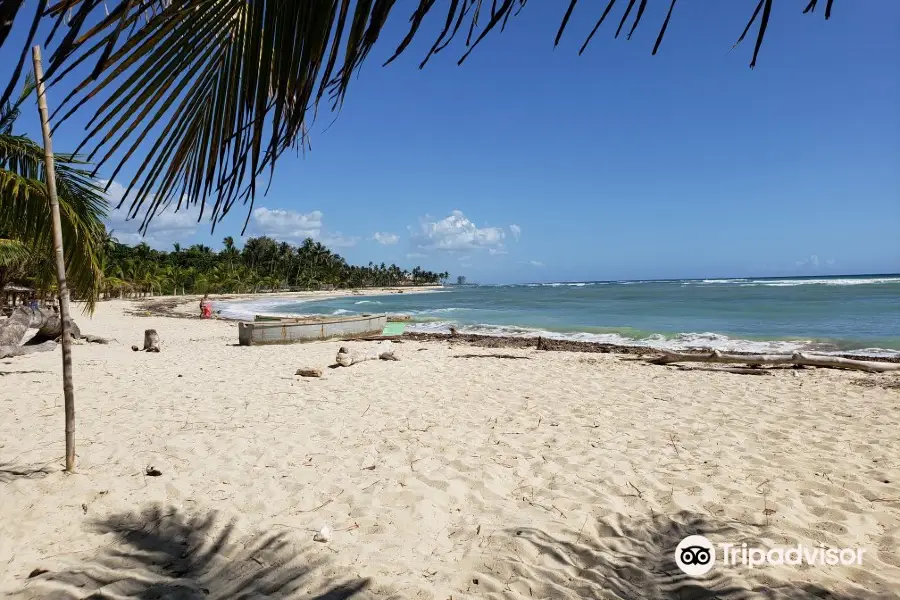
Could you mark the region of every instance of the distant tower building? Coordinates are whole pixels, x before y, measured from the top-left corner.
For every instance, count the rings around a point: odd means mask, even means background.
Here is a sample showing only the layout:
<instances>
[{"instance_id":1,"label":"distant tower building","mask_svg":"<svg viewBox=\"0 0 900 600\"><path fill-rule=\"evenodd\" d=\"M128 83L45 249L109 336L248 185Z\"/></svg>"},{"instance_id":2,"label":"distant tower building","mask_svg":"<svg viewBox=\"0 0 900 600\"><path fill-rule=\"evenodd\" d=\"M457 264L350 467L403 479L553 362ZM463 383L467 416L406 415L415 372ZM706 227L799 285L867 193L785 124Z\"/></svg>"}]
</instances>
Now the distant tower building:
<instances>
[{"instance_id":1,"label":"distant tower building","mask_svg":"<svg viewBox=\"0 0 900 600\"><path fill-rule=\"evenodd\" d=\"M458 276L457 279L457 285L465 285L466 283L466 277L462 276Z\"/></svg>"}]
</instances>

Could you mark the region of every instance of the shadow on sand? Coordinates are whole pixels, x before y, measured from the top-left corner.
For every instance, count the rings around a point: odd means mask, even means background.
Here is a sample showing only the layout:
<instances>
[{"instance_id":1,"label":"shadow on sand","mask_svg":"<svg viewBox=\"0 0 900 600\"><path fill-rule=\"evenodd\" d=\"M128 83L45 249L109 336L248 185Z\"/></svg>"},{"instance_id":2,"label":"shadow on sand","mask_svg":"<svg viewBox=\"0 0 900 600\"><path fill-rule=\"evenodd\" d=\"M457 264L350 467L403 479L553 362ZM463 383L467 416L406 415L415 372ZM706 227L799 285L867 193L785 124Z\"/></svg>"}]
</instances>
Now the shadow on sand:
<instances>
[{"instance_id":1,"label":"shadow on sand","mask_svg":"<svg viewBox=\"0 0 900 600\"><path fill-rule=\"evenodd\" d=\"M503 533L513 539L512 543L504 544L494 560L485 564L480 589L494 591L498 597L522 597L571 599L620 598L626 599L731 600L769 599L774 600L805 600L814 598L832 600L873 600L887 598L888 582L878 586L886 592L875 593L843 580L844 592L831 591L813 583L779 580L768 570L758 569L751 573L744 567L716 567L702 578L694 579L683 573L674 561L675 550L681 540L690 535L704 535L716 542L728 541L756 546L764 535L758 526L736 523L731 525L713 520L706 516L682 512L673 516L657 515L651 518L626 523L616 520L587 522L581 532L573 531L553 537L537 529L525 527L507 530ZM798 567L790 567L801 579L805 573Z\"/></svg>"},{"instance_id":2,"label":"shadow on sand","mask_svg":"<svg viewBox=\"0 0 900 600\"><path fill-rule=\"evenodd\" d=\"M369 580L339 576L321 556L322 548L313 547L311 538L303 539L283 530L258 535L241 535L234 522L223 522L215 512L200 516L189 516L172 507L154 506L142 512L117 515L92 522L89 526L97 534L107 534L113 540L89 554L72 555L74 562L67 562L62 570L39 573L28 579L16 597L54 600L116 598L192 600L196 599L281 598L300 597L319 600L342 600L355 597L369 586ZM49 563L42 568L54 569L55 565Z\"/></svg>"},{"instance_id":3,"label":"shadow on sand","mask_svg":"<svg viewBox=\"0 0 900 600\"><path fill-rule=\"evenodd\" d=\"M52 464L58 461L55 459L47 463L41 464L29 464L27 465L14 462L0 462L0 484L5 484L21 478L29 479L40 478L60 470Z\"/></svg>"},{"instance_id":4,"label":"shadow on sand","mask_svg":"<svg viewBox=\"0 0 900 600\"><path fill-rule=\"evenodd\" d=\"M269 599L298 598L328 600L371 597L371 580L351 577L345 568L331 565L328 550L305 537L284 530L248 536L239 532L235 523L222 520L216 512L192 517L172 507L154 506L144 512L117 515L92 522L89 526L109 542L87 553L67 555L67 559L34 566L53 570L33 573L14 598L38 598L52 600L126 598L146 600ZM820 578L822 570L771 571L717 566L700 580L683 575L673 560L677 544L687 535L705 535L714 541L753 544L764 534L758 526L740 523L728 524L700 515L683 513L627 521L614 516L602 521L587 521L580 531L564 530L554 536L529 527L507 529L483 539L486 545L480 549L482 560L467 588L453 593L451 597L528 598L583 600L613 597L628 600L748 600L753 599L780 600L877 600L895 596L868 590L844 577L833 581L842 591L825 589L831 582L820 579L820 584L783 579L786 572L795 580ZM889 584L870 572L866 579L871 589L890 590Z\"/></svg>"}]
</instances>

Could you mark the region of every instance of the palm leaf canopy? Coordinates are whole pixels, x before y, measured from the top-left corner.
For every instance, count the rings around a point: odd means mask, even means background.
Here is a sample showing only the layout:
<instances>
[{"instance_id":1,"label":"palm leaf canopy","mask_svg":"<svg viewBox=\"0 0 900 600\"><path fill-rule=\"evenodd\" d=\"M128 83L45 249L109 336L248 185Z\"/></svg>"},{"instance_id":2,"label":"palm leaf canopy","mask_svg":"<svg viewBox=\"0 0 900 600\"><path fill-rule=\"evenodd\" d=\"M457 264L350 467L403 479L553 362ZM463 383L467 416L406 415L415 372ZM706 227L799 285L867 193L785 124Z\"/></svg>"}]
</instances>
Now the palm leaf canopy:
<instances>
[{"instance_id":1,"label":"palm leaf canopy","mask_svg":"<svg viewBox=\"0 0 900 600\"><path fill-rule=\"evenodd\" d=\"M50 206L45 183L44 154L42 147L26 137L12 134L12 128L19 109L7 105L0 108L0 268L28 260L30 274L43 282L53 281L55 272L53 259ZM100 254L104 228L102 220L106 213L106 201L102 190L83 167L84 163L71 155L55 154L57 188L63 236L68 283L75 296L86 301L86 310L92 310L101 284ZM28 81L20 103L33 89Z\"/></svg>"},{"instance_id":2,"label":"palm leaf canopy","mask_svg":"<svg viewBox=\"0 0 900 600\"><path fill-rule=\"evenodd\" d=\"M136 217L143 206L142 232L162 206L201 203L212 196L212 228L236 202L252 204L257 192L257 177L272 169L284 150L304 146L309 122L323 98L335 109L343 102L354 72L363 64L396 6L396 0L131 0L32 0L25 11L25 0L0 0L0 45L4 42L15 16L22 11L30 14L30 33L4 98L10 94L26 61L28 49L43 18L53 23L46 45L54 47L46 77L54 84L68 77L78 65L92 66L89 75L74 83L52 119L58 125L89 101L100 105L89 122L83 144L90 148L89 160L97 159L97 169L110 164L113 179L140 149L142 157L122 201L130 200L130 216ZM419 67L456 39L465 38L460 64L491 31L501 30L525 5L527 0L420 0L411 4L410 28L387 63L405 51L432 13L441 27ZM629 38L643 19L649 0L611 0L580 10L579 1L560 2L561 20L555 40L558 44L572 16L583 14L595 24L580 49L582 53L602 24L608 20L615 26L615 36ZM774 0L758 0L736 45L756 26L756 39L750 66L755 66ZM657 53L678 0L670 0L651 52ZM827 20L834 0L802 0L803 13L813 13L821 1Z\"/></svg>"}]
</instances>

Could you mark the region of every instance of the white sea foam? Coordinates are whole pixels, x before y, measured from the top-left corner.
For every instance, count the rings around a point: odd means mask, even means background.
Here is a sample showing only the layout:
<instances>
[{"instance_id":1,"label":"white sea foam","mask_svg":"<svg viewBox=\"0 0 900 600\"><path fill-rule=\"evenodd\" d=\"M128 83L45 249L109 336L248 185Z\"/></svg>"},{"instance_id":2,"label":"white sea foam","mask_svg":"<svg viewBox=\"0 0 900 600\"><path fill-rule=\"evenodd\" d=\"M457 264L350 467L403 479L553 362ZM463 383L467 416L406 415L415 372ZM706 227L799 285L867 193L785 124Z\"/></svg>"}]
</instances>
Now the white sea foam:
<instances>
[{"instance_id":1,"label":"white sea foam","mask_svg":"<svg viewBox=\"0 0 900 600\"><path fill-rule=\"evenodd\" d=\"M219 312L221 317L236 320L252 320L256 314L268 314L272 313L287 317L292 316L299 316L299 313L285 313L283 307L287 304L303 303L303 299L280 297L272 297L260 298L249 301L221 302L214 302L214 308Z\"/></svg>"},{"instance_id":2,"label":"white sea foam","mask_svg":"<svg viewBox=\"0 0 900 600\"><path fill-rule=\"evenodd\" d=\"M704 284L719 284L738 283L750 281L745 278L735 278L733 279L705 279L700 281L699 283ZM690 283L689 281L685 283Z\"/></svg>"},{"instance_id":3,"label":"white sea foam","mask_svg":"<svg viewBox=\"0 0 900 600\"><path fill-rule=\"evenodd\" d=\"M867 277L865 278L833 278L797 279L764 279L742 278L723 278L695 280L691 279L679 280L624 280L604 282L565 282L524 284L525 287L578 287L598 285L607 285L670 284L679 284L683 287L694 285L724 285L733 284L743 287L763 286L774 287L787 287L805 285L821 285L840 286L890 284L900 284L900 277Z\"/></svg>"},{"instance_id":4,"label":"white sea foam","mask_svg":"<svg viewBox=\"0 0 900 600\"><path fill-rule=\"evenodd\" d=\"M648 347L676 351L695 349L711 349L726 352L739 352L787 354L797 351L809 351L815 349L816 344L808 340L783 341L779 340L764 341L736 339L723 335L709 332L697 333L683 333L670 338L656 333L640 340L616 333L593 333L583 332L563 333L516 326L482 325L462 325L444 320L425 323L411 323L407 330L416 332L431 333L448 333L451 325L457 328L458 333L465 333L506 337L544 337L550 339L591 342L628 346ZM815 351L824 354L856 354L875 357L891 357L900 356L900 351L876 348L868 348L863 350Z\"/></svg>"},{"instance_id":5,"label":"white sea foam","mask_svg":"<svg viewBox=\"0 0 900 600\"><path fill-rule=\"evenodd\" d=\"M805 285L851 286L857 285L900 284L900 277L883 277L879 278L855 278L833 279L809 279L797 280L793 279L773 280L748 280L740 285L744 287L764 286L769 287L791 287Z\"/></svg>"},{"instance_id":6,"label":"white sea foam","mask_svg":"<svg viewBox=\"0 0 900 600\"><path fill-rule=\"evenodd\" d=\"M437 308L417 310L412 310L414 309L403 311L401 314L413 316L424 316L438 314L448 313L465 310L463 307L443 307L441 308Z\"/></svg>"},{"instance_id":7,"label":"white sea foam","mask_svg":"<svg viewBox=\"0 0 900 600\"><path fill-rule=\"evenodd\" d=\"M381 304L381 302L376 300L361 300L354 303L357 305L364 304Z\"/></svg>"}]
</instances>

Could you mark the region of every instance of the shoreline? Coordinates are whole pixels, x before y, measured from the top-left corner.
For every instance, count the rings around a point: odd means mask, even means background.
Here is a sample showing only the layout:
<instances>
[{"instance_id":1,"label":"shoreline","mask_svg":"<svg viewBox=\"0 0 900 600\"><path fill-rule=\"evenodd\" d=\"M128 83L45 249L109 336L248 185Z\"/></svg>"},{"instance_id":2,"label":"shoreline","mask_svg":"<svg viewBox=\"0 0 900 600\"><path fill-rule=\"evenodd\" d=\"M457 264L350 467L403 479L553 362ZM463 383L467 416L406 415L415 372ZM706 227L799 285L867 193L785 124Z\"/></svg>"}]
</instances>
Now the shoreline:
<instances>
[{"instance_id":1,"label":"shoreline","mask_svg":"<svg viewBox=\"0 0 900 600\"><path fill-rule=\"evenodd\" d=\"M446 287L438 285L434 286L361 288L337 290L232 294L212 294L207 297L215 306L216 302L262 299L291 299L300 302L314 302L346 297L368 297L386 295L397 293L417 294L438 292ZM161 316L201 320L198 304L203 295L194 294L179 296L158 296L147 298L125 299L139 306L128 313L132 316ZM241 319L224 316L216 316L215 320L240 321Z\"/></svg>"},{"instance_id":2,"label":"shoreline","mask_svg":"<svg viewBox=\"0 0 900 600\"><path fill-rule=\"evenodd\" d=\"M463 333L456 334L407 331L401 335L402 339L427 342L432 341L446 341L463 342L473 346L492 348L536 348L549 351L614 354L645 356L659 353L659 349L650 346L646 346L577 340L567 340L536 336L506 335L494 335ZM126 314L133 316L159 316L203 320L194 312L194 306L202 296L179 296L137 300L143 306ZM405 293L427 293L441 290L439 286L423 287L410 292L405 288L382 288L362 291L358 293L349 292L336 294L332 292L295 292L296 296L273 294L270 297L289 297L304 298L310 302L350 296L374 296L396 293L392 290L403 289ZM900 363L900 356L886 356L859 354L849 352L830 352L826 355L856 360L892 363ZM209 296L213 302L217 301L250 299L269 296L257 294ZM710 353L710 348L696 347L682 349L678 351L693 354ZM745 356L759 354L755 352L732 350L727 353ZM217 317L216 321L228 321L238 323L240 319Z\"/></svg>"},{"instance_id":3,"label":"shoreline","mask_svg":"<svg viewBox=\"0 0 900 600\"><path fill-rule=\"evenodd\" d=\"M455 335L439 333L405 332L402 338L418 341L443 341L464 342L474 346L493 348L532 348L547 351L616 354L643 356L658 354L661 350L648 346L637 346L588 341L570 340L562 340L543 337L508 336L458 333ZM846 353L830 353L828 356L875 362L900 363L900 356L875 356ZM678 351L687 354L709 354L710 348L686 348ZM728 354L751 356L759 353L742 351L729 351Z\"/></svg>"}]
</instances>

